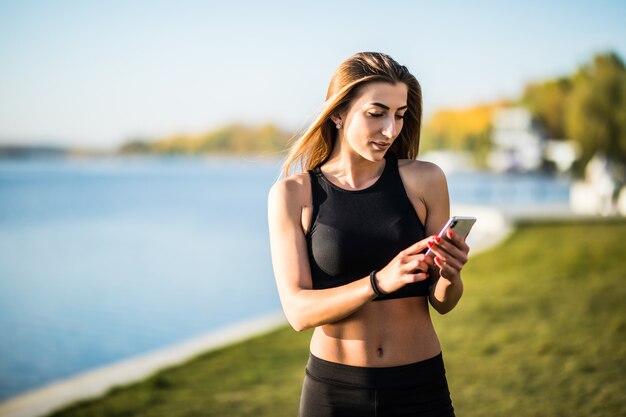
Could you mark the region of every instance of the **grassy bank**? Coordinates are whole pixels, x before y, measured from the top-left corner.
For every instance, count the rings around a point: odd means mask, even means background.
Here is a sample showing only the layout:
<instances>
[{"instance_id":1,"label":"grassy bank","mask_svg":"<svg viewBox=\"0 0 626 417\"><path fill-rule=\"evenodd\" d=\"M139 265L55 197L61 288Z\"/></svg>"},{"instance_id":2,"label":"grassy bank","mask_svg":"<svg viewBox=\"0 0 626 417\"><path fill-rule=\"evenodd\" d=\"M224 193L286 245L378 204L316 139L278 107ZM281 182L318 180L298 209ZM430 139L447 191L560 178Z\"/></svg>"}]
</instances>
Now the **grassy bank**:
<instances>
[{"instance_id":1,"label":"grassy bank","mask_svg":"<svg viewBox=\"0 0 626 417\"><path fill-rule=\"evenodd\" d=\"M626 410L626 303L626 221L596 223L522 225L512 237L498 248L472 258L464 273L465 295L458 307L446 316L432 315L442 343L454 405L460 417L483 416L619 416ZM81 403L57 413L53 417L86 416L245 416L266 417L295 416L308 349L309 332L297 333L289 328L282 328L270 334L200 356L184 365L164 371L141 383L116 389L101 399Z\"/></svg>"}]
</instances>

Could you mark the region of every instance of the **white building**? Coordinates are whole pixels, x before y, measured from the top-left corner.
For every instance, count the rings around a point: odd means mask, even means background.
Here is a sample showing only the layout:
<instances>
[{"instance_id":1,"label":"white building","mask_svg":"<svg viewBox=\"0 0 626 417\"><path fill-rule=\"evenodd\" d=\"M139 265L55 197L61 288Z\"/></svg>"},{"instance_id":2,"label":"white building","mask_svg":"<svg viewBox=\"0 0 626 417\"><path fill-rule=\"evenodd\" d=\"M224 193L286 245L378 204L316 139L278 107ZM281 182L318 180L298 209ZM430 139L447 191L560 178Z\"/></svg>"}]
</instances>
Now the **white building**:
<instances>
[{"instance_id":1,"label":"white building","mask_svg":"<svg viewBox=\"0 0 626 417\"><path fill-rule=\"evenodd\" d=\"M587 165L585 171L585 177L583 181L578 181L572 184L570 195L570 206L573 213L580 214L594 215L598 214L605 215L613 215L617 214L626 215L626 187L618 190L619 185L615 178L614 172L617 168L606 157L600 153L596 153Z\"/></svg>"},{"instance_id":2,"label":"white building","mask_svg":"<svg viewBox=\"0 0 626 417\"><path fill-rule=\"evenodd\" d=\"M520 107L498 109L494 114L492 140L494 146L488 157L487 162L490 168L498 172L513 171L531 171L539 169L542 165L546 140L545 132L538 123L534 121L529 111Z\"/></svg>"}]
</instances>

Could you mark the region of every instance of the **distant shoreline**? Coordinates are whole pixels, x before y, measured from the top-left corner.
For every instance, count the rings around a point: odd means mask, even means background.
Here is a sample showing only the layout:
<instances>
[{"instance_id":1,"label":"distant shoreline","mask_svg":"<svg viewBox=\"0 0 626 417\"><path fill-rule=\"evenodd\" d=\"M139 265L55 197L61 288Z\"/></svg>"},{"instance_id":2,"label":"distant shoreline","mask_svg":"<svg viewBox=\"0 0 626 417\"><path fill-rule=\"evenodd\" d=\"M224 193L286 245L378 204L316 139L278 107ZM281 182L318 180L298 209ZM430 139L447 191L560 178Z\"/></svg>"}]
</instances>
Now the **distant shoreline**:
<instances>
[{"instance_id":1,"label":"distant shoreline","mask_svg":"<svg viewBox=\"0 0 626 417\"><path fill-rule=\"evenodd\" d=\"M50 145L24 145L0 144L0 160L62 159L87 158L172 158L180 157L189 158L225 157L240 158L281 158L285 156L285 151L242 152L226 151L215 151L198 153L156 152L145 152L129 153L121 152L117 149L108 150L88 149L67 147Z\"/></svg>"}]
</instances>

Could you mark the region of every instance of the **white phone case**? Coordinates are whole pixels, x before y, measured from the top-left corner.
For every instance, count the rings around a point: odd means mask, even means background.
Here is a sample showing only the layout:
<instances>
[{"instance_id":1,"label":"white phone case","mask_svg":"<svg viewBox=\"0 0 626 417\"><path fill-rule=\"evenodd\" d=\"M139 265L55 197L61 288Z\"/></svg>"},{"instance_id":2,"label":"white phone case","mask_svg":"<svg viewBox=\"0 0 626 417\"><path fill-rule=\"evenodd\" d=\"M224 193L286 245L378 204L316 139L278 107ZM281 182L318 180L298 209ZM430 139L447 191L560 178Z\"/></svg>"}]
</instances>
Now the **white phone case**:
<instances>
[{"instance_id":1,"label":"white phone case","mask_svg":"<svg viewBox=\"0 0 626 417\"><path fill-rule=\"evenodd\" d=\"M454 233L460 235L464 238L466 238L477 219L476 217L466 216L452 216L445 225L437 236L441 237L445 237L448 229L452 229ZM429 248L425 255L428 255L432 252Z\"/></svg>"}]
</instances>

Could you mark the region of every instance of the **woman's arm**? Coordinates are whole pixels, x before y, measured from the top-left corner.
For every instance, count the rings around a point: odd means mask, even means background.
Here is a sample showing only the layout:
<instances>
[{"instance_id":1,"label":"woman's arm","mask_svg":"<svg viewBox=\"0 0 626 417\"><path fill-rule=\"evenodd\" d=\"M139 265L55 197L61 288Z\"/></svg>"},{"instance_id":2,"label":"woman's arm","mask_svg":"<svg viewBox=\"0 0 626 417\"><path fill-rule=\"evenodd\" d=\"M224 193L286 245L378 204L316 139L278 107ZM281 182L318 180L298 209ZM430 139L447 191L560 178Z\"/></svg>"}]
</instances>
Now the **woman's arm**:
<instances>
[{"instance_id":1,"label":"woman's arm","mask_svg":"<svg viewBox=\"0 0 626 417\"><path fill-rule=\"evenodd\" d=\"M348 316L376 296L369 282L369 277L365 277L344 286L321 290L313 290L306 242L301 223L304 188L303 179L290 177L282 180L273 185L269 193L268 202L268 215L270 242L274 274L282 306L289 323L298 331L337 321Z\"/></svg>"},{"instance_id":2,"label":"woman's arm","mask_svg":"<svg viewBox=\"0 0 626 417\"><path fill-rule=\"evenodd\" d=\"M268 217L273 269L282 306L289 323L298 331L338 321L350 315L373 299L375 295L368 276L339 287L313 290L308 254L304 232L301 224L302 208L310 192L302 177L294 176L278 182L271 188L268 199ZM424 239L399 253L391 262L376 274L378 285L384 292L392 292L411 282L421 281L427 278L427 273L414 273L417 268L427 272L429 266L424 260L424 255L420 254L427 246L428 239Z\"/></svg>"},{"instance_id":3,"label":"woman's arm","mask_svg":"<svg viewBox=\"0 0 626 417\"><path fill-rule=\"evenodd\" d=\"M444 314L452 310L457 304L463 293L463 284L460 272L467 260L467 255L469 248L459 236L450 236L439 239L431 248L436 257L435 262L437 269L431 273L436 276L429 295L429 302L440 314ZM438 234L447 221L450 215L450 207L447 183L444 173L436 165L431 165L428 170L428 191L425 200L427 214L425 227L427 235Z\"/></svg>"}]
</instances>

